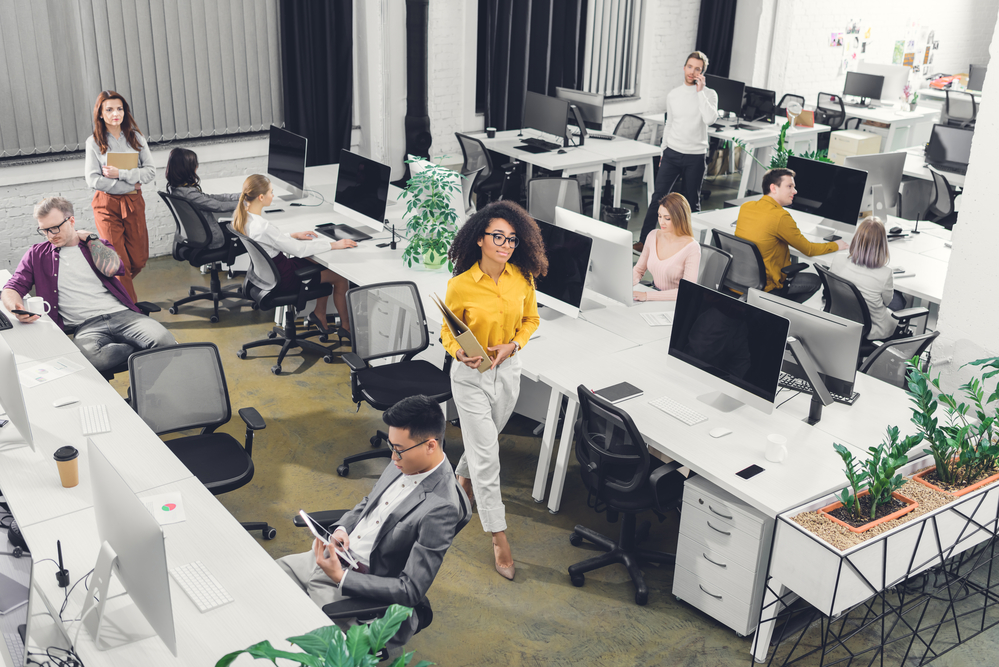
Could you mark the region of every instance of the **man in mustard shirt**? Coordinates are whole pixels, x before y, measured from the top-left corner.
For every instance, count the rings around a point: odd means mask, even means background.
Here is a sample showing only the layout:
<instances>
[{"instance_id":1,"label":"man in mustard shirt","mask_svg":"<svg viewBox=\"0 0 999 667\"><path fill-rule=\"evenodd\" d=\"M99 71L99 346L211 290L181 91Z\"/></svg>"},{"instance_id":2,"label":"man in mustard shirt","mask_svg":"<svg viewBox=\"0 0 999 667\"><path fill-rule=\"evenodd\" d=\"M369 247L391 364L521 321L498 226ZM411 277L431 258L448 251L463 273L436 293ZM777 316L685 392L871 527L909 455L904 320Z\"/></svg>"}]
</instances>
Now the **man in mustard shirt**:
<instances>
[{"instance_id":1,"label":"man in mustard shirt","mask_svg":"<svg viewBox=\"0 0 999 667\"><path fill-rule=\"evenodd\" d=\"M807 301L822 285L816 273L799 273L788 288L784 287L784 276L780 271L791 263L788 246L792 246L800 253L809 257L835 252L850 247L846 242L812 243L799 230L795 221L784 207L790 206L796 193L794 178L796 172L785 168L775 168L765 173L763 181L763 190L766 194L759 200L745 203L740 208L735 233L737 237L751 241L757 245L765 263L767 276L766 290L800 303Z\"/></svg>"}]
</instances>

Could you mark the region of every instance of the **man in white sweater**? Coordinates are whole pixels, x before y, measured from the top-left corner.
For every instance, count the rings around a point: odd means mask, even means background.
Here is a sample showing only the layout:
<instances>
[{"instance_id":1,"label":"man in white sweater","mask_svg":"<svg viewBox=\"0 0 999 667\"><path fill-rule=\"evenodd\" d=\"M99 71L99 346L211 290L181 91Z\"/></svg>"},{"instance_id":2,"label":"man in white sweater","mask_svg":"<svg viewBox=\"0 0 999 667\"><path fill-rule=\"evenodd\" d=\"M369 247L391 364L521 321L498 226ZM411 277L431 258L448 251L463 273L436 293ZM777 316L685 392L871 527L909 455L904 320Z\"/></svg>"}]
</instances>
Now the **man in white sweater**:
<instances>
[{"instance_id":1,"label":"man in white sweater","mask_svg":"<svg viewBox=\"0 0 999 667\"><path fill-rule=\"evenodd\" d=\"M662 142L663 153L655 182L655 192L644 222L639 242L635 244L636 250L642 250L644 240L655 227L658 219L658 201L670 192L677 178L682 174L684 183L682 194L687 200L693 213L700 210L700 193L706 165L705 159L708 148L707 127L717 120L717 93L706 87L704 73L708 65L708 57L700 51L695 51L688 56L684 68L684 83L671 91L667 96L666 109L667 116Z\"/></svg>"}]
</instances>

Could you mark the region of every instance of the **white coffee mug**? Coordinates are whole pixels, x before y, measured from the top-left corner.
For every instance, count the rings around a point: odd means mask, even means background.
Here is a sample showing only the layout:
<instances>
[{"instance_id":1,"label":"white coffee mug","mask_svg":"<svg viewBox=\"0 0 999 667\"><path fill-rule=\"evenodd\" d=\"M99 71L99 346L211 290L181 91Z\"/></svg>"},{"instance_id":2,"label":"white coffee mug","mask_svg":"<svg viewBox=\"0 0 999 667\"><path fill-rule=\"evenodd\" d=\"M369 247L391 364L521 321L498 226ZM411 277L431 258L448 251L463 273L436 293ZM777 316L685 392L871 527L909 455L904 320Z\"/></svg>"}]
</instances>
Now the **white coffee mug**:
<instances>
[{"instance_id":1,"label":"white coffee mug","mask_svg":"<svg viewBox=\"0 0 999 667\"><path fill-rule=\"evenodd\" d=\"M25 308L28 311L37 314L49 314L51 307L42 297L36 296L34 297L30 297L24 300Z\"/></svg>"},{"instance_id":2,"label":"white coffee mug","mask_svg":"<svg viewBox=\"0 0 999 667\"><path fill-rule=\"evenodd\" d=\"M785 459L787 454L786 441L786 437L778 434L770 434L767 439L768 441L766 452L766 457L768 461L779 463Z\"/></svg>"}]
</instances>

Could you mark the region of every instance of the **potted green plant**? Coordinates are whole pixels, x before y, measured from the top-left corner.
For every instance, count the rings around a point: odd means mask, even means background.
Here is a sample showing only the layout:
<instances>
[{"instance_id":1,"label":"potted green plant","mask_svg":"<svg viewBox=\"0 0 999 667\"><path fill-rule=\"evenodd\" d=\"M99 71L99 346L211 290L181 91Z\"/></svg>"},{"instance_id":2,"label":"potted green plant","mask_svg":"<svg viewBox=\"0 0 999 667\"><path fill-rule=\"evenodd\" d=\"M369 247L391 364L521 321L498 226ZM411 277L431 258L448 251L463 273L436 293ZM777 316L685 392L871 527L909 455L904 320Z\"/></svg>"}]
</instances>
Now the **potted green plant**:
<instances>
[{"instance_id":1,"label":"potted green plant","mask_svg":"<svg viewBox=\"0 0 999 667\"><path fill-rule=\"evenodd\" d=\"M903 93L907 107L909 111L915 111L917 107L917 101L920 94L916 91L915 91L911 84L906 84L903 89Z\"/></svg>"},{"instance_id":2,"label":"potted green plant","mask_svg":"<svg viewBox=\"0 0 999 667\"><path fill-rule=\"evenodd\" d=\"M428 269L438 269L448 260L449 269L453 268L447 258L447 252L457 232L458 212L451 206L452 196L462 190L453 177L455 172L437 163L427 162L426 167L409 179L402 198L408 203L404 216L408 233L409 242L403 253L403 260L411 267L414 261L422 261ZM408 165L422 160L406 160Z\"/></svg>"},{"instance_id":3,"label":"potted green plant","mask_svg":"<svg viewBox=\"0 0 999 667\"><path fill-rule=\"evenodd\" d=\"M764 169L786 168L789 156L796 155L792 149L786 144L786 134L791 125L791 121L787 120L782 127L772 154L769 167L755 157L754 152L740 139L730 140L741 148L756 162ZM819 150L802 153L800 157L826 162L833 162L827 156L827 150Z\"/></svg>"},{"instance_id":4,"label":"potted green plant","mask_svg":"<svg viewBox=\"0 0 999 667\"><path fill-rule=\"evenodd\" d=\"M399 605L391 605L383 617L368 624L354 625L345 635L336 625L322 626L302 636L291 637L286 640L302 649L305 653L295 653L276 649L266 640L242 650L225 655L216 663L216 667L227 667L241 654L246 653L257 659L267 659L277 665L277 659L289 660L297 664L312 667L373 667L378 664L377 654L397 632L403 621L411 615L412 609ZM413 656L413 652L408 652L395 660L390 667L406 667ZM421 661L412 667L427 667L435 663Z\"/></svg>"}]
</instances>

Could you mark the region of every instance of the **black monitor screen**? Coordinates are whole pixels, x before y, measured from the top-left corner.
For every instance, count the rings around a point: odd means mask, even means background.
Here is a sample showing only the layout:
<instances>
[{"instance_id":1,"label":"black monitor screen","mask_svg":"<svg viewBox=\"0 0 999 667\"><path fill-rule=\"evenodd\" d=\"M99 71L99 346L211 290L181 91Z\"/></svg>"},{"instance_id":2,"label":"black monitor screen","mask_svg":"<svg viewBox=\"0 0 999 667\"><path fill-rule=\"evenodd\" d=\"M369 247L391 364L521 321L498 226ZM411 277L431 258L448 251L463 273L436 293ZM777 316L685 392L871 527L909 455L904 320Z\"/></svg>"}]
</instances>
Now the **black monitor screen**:
<instances>
[{"instance_id":1,"label":"black monitor screen","mask_svg":"<svg viewBox=\"0 0 999 667\"><path fill-rule=\"evenodd\" d=\"M883 76L850 71L846 75L843 94L869 99L880 99L884 80Z\"/></svg>"},{"instance_id":2,"label":"black monitor screen","mask_svg":"<svg viewBox=\"0 0 999 667\"><path fill-rule=\"evenodd\" d=\"M267 173L272 176L300 190L304 189L304 181L306 162L307 138L272 125L269 132L269 147Z\"/></svg>"},{"instance_id":3,"label":"black monitor screen","mask_svg":"<svg viewBox=\"0 0 999 667\"><path fill-rule=\"evenodd\" d=\"M789 326L788 320L721 293L682 279L679 285L668 354L678 359L769 402L773 402L776 395Z\"/></svg>"},{"instance_id":4,"label":"black monitor screen","mask_svg":"<svg viewBox=\"0 0 999 667\"><path fill-rule=\"evenodd\" d=\"M343 149L341 150L335 198L335 202L364 215L380 223L384 220L391 169L390 167Z\"/></svg>"},{"instance_id":5,"label":"black monitor screen","mask_svg":"<svg viewBox=\"0 0 999 667\"><path fill-rule=\"evenodd\" d=\"M743 96L745 86L744 82L737 81L708 74L705 77L707 87L715 91L718 96L718 110L724 112L731 112L738 115L742 110Z\"/></svg>"},{"instance_id":6,"label":"black monitor screen","mask_svg":"<svg viewBox=\"0 0 999 667\"><path fill-rule=\"evenodd\" d=\"M986 66L970 65L967 89L973 91L981 91L986 74L987 68Z\"/></svg>"},{"instance_id":7,"label":"black monitor screen","mask_svg":"<svg viewBox=\"0 0 999 667\"><path fill-rule=\"evenodd\" d=\"M569 103L564 100L528 91L526 94L523 125L524 128L531 128L557 137L564 138L566 130L569 108Z\"/></svg>"},{"instance_id":8,"label":"black monitor screen","mask_svg":"<svg viewBox=\"0 0 999 667\"><path fill-rule=\"evenodd\" d=\"M830 163L790 155L788 159L787 167L796 172L795 181L796 194L789 208L821 216L828 219L851 225L857 224L863 198L866 190L867 172Z\"/></svg>"},{"instance_id":9,"label":"black monitor screen","mask_svg":"<svg viewBox=\"0 0 999 667\"><path fill-rule=\"evenodd\" d=\"M538 277L536 283L536 290L553 298L578 308L581 302L592 248L592 238L576 232L557 227L553 224L538 220L537 222L543 239L548 261L547 275Z\"/></svg>"},{"instance_id":10,"label":"black monitor screen","mask_svg":"<svg viewBox=\"0 0 999 667\"><path fill-rule=\"evenodd\" d=\"M598 130L602 129L604 110L604 95L559 87L556 87L556 98L564 100L576 106L582 116L586 128L590 130ZM568 117L569 124L575 125L575 116L569 112Z\"/></svg>"},{"instance_id":11,"label":"black monitor screen","mask_svg":"<svg viewBox=\"0 0 999 667\"><path fill-rule=\"evenodd\" d=\"M741 112L741 118L750 122L757 121L765 121L770 123L774 123L775 117L776 98L774 91L749 86L745 86L744 100Z\"/></svg>"},{"instance_id":12,"label":"black monitor screen","mask_svg":"<svg viewBox=\"0 0 999 667\"><path fill-rule=\"evenodd\" d=\"M926 149L925 155L928 162L939 165L967 165L970 160L971 147L974 131L970 129L937 124L933 128L930 139Z\"/></svg>"}]
</instances>

